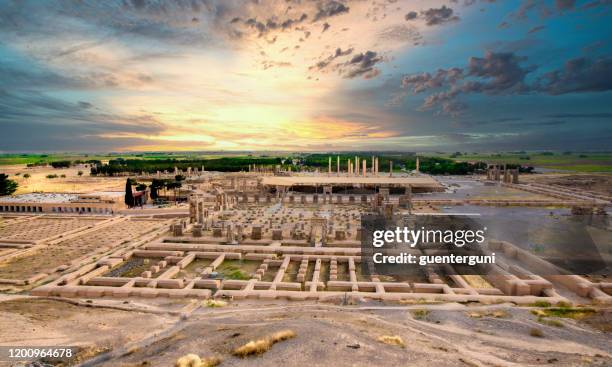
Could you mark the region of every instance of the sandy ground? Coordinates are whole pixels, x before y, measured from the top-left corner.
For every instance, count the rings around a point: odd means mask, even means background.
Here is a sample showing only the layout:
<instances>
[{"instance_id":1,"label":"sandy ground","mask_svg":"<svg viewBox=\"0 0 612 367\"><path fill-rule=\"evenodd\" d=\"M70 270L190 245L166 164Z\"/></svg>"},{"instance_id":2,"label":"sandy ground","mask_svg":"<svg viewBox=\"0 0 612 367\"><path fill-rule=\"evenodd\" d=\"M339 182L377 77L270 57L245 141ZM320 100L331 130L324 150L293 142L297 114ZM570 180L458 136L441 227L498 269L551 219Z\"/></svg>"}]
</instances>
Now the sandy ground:
<instances>
[{"instance_id":1,"label":"sandy ground","mask_svg":"<svg viewBox=\"0 0 612 367\"><path fill-rule=\"evenodd\" d=\"M50 300L0 302L0 339L4 345L88 345L90 354L97 354L82 366L172 366L179 357L192 352L204 357L218 356L222 359L221 366L450 366L538 366L543 364L557 366L608 366L612 364L611 334L598 329L603 324L610 324L610 311L601 311L588 320L560 319L563 327L544 325L528 309L506 305L468 306L458 304L391 306L374 303L345 306L309 303L268 304L260 302L233 303L220 308L198 307L191 314L179 312L191 309L186 301L165 300L166 304L147 306L137 301L130 302L99 300L84 305L102 305L132 309L125 311L103 308L77 306ZM273 345L270 350L259 356L240 358L232 355L233 349L246 343L285 329L295 331L296 337ZM389 345L377 340L381 335L399 335L406 346ZM542 331L543 337L529 336L532 327ZM172 313L153 314L162 308ZM474 317L473 313L481 313L483 317ZM490 315L497 311L498 318Z\"/></svg>"},{"instance_id":2,"label":"sandy ground","mask_svg":"<svg viewBox=\"0 0 612 367\"><path fill-rule=\"evenodd\" d=\"M520 178L528 182L535 182L545 184L552 184L562 186L571 189L583 189L605 195L612 196L612 174L539 174L537 175L524 175Z\"/></svg>"},{"instance_id":3,"label":"sandy ground","mask_svg":"<svg viewBox=\"0 0 612 367\"><path fill-rule=\"evenodd\" d=\"M81 166L67 168L57 169L50 167L33 167L29 168L24 165L11 165L7 166L0 166L0 173L4 173L8 175L19 184L16 194L35 192L63 192L84 193L96 191L124 191L125 178L119 177L94 177L89 175L90 170L89 167ZM52 174L59 176L56 178L50 179L45 176ZM26 178L22 176L27 173L32 177ZM83 176L78 176L79 171L83 172ZM61 175L67 175L63 179Z\"/></svg>"}]
</instances>

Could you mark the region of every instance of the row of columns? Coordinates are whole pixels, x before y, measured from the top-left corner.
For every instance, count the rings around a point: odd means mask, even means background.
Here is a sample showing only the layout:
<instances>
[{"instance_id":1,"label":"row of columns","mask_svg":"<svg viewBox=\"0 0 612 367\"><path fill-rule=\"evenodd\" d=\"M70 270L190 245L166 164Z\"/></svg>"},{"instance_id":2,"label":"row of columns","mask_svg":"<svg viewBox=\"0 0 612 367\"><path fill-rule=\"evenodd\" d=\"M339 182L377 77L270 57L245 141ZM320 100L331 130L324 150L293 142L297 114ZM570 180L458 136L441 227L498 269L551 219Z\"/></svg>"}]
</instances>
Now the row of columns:
<instances>
[{"instance_id":1,"label":"row of columns","mask_svg":"<svg viewBox=\"0 0 612 367\"><path fill-rule=\"evenodd\" d=\"M359 157L355 156L354 160L348 159L347 162L347 174L350 176L360 176L367 177L367 160ZM375 176L379 174L378 158L372 155L372 161L370 169L370 173ZM340 156L337 156L336 163L336 172L338 176L341 174L340 163ZM328 159L328 175L332 175L332 158L331 155ZM392 162L390 162L390 170L392 170Z\"/></svg>"},{"instance_id":2,"label":"row of columns","mask_svg":"<svg viewBox=\"0 0 612 367\"><path fill-rule=\"evenodd\" d=\"M347 164L347 174L350 176L360 176L367 177L367 159L361 159L357 156L355 156L354 160L348 159ZM379 162L378 157L372 156L371 160L370 173L375 176L379 176ZM340 166L340 156L337 156L336 163L336 173L339 177L341 173ZM332 158L331 155L328 159L328 175L332 175ZM416 172L419 173L420 171L420 164L419 157L416 157ZM389 161L389 175L392 176L393 168L393 161Z\"/></svg>"}]
</instances>

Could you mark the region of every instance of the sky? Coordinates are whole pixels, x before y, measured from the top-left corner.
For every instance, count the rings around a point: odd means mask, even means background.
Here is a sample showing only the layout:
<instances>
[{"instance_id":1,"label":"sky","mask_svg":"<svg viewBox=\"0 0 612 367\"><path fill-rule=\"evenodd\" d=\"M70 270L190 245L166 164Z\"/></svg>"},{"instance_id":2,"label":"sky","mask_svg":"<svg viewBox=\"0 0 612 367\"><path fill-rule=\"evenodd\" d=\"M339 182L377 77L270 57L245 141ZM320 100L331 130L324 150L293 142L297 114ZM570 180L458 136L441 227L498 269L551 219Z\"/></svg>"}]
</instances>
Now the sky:
<instances>
[{"instance_id":1,"label":"sky","mask_svg":"<svg viewBox=\"0 0 612 367\"><path fill-rule=\"evenodd\" d=\"M85 151L323 151L368 150L419 151L612 150L612 0L443 0L248 0L190 0L22 1L2 0L0 10L0 152Z\"/></svg>"}]
</instances>

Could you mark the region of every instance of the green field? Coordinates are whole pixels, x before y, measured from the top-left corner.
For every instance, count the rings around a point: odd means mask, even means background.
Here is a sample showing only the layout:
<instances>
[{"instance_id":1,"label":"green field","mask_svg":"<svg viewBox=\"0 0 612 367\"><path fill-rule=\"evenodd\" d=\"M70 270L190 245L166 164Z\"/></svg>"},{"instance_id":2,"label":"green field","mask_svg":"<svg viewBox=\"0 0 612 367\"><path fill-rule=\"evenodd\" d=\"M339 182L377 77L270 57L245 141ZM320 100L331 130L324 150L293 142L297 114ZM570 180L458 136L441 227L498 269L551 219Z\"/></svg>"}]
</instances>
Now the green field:
<instances>
[{"instance_id":1,"label":"green field","mask_svg":"<svg viewBox=\"0 0 612 367\"><path fill-rule=\"evenodd\" d=\"M329 156L332 155L332 170L336 169L336 157L340 157L342 170L346 170L347 160L358 156L366 161L370 169L372 155L379 157L380 172L388 171L390 161L394 161L394 171L415 169L416 153L370 152L317 153L256 153L250 154L243 152L150 152L148 153L88 153L8 154L0 154L0 165L33 164L43 164L62 161L70 161L74 163L91 161L114 162L125 160L130 162L128 171L138 172L142 170L153 172L158 169L171 169L175 166L190 166L197 167L202 164L213 170L247 170L249 164L263 164L269 166L280 164L286 169L290 166L294 169L312 169L327 170ZM452 153L437 152L419 153L421 167L421 171L434 174L464 174L473 172L474 168L481 167L483 163L509 164L548 169L581 172L612 172L612 152L526 152L485 153L466 153L462 152Z\"/></svg>"},{"instance_id":2,"label":"green field","mask_svg":"<svg viewBox=\"0 0 612 367\"><path fill-rule=\"evenodd\" d=\"M206 159L211 159L223 157L227 157L244 156L244 153L229 153L185 152L153 152L151 153L59 153L37 154L30 154L26 153L20 154L0 154L0 166L7 165L48 163L67 160L74 161L83 161L94 160L105 161L122 158L125 159L139 159L148 160L171 159L183 160Z\"/></svg>"},{"instance_id":3,"label":"green field","mask_svg":"<svg viewBox=\"0 0 612 367\"><path fill-rule=\"evenodd\" d=\"M612 152L599 152L595 153L591 152L506 152L502 153L461 153L461 155L445 153L437 153L437 156L463 162L473 162L478 161L503 164L504 163L526 165L541 168L564 170L578 172L612 172Z\"/></svg>"}]
</instances>

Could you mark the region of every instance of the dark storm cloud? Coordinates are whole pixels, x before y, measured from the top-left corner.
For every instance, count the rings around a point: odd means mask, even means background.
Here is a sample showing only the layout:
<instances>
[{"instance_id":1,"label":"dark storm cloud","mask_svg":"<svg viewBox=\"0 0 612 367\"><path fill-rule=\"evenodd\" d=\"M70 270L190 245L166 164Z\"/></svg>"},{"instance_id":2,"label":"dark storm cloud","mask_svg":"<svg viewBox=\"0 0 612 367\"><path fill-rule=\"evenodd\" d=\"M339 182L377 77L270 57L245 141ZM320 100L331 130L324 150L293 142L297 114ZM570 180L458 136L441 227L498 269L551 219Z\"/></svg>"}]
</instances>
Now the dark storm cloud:
<instances>
[{"instance_id":1,"label":"dark storm cloud","mask_svg":"<svg viewBox=\"0 0 612 367\"><path fill-rule=\"evenodd\" d=\"M608 58L589 59L584 57L568 60L562 68L544 73L537 77L533 83L528 83L526 79L527 75L535 71L536 66L525 66L526 59L511 52L487 52L484 57L471 57L466 68L460 68L440 69L432 74L428 72L406 75L401 79L401 87L414 93L434 92L426 97L421 107L423 109L439 109L438 112L455 115L465 109L465 105L457 104L457 98L463 94L474 94L503 95L522 93L543 93L551 95L558 95L571 93L600 92L612 90L612 59Z\"/></svg>"},{"instance_id":2,"label":"dark storm cloud","mask_svg":"<svg viewBox=\"0 0 612 367\"><path fill-rule=\"evenodd\" d=\"M556 70L546 73L539 79L537 89L553 95L555 95L578 92L598 92L607 91L612 89L612 58L600 58L593 60L583 57L568 60L562 69Z\"/></svg>"},{"instance_id":3,"label":"dark storm cloud","mask_svg":"<svg viewBox=\"0 0 612 367\"><path fill-rule=\"evenodd\" d=\"M439 108L437 112L456 116L460 114L468 107L455 99L460 95L472 93L495 94L509 94L528 91L529 87L525 84L525 77L536 68L520 65L527 59L518 56L513 53L503 52L498 53L492 52L487 52L484 57L471 57L466 68L458 68L440 69L434 73L423 73L407 75L402 78L401 83L402 88L410 90L414 94L435 90L446 89L427 96L420 109L434 109Z\"/></svg>"},{"instance_id":4,"label":"dark storm cloud","mask_svg":"<svg viewBox=\"0 0 612 367\"><path fill-rule=\"evenodd\" d=\"M318 11L314 17L314 22L345 13L349 13L349 7L340 2L336 1L327 1L322 3L319 3L318 7Z\"/></svg>"},{"instance_id":5,"label":"dark storm cloud","mask_svg":"<svg viewBox=\"0 0 612 367\"><path fill-rule=\"evenodd\" d=\"M518 90L524 88L524 80L526 75L535 69L532 67L524 67L519 64L527 59L518 56L513 53L499 53L487 52L483 58L477 57L471 57L468 64L467 71L468 75L488 80L485 82L468 82L464 87L464 92L476 92L499 93L505 91Z\"/></svg>"}]
</instances>

